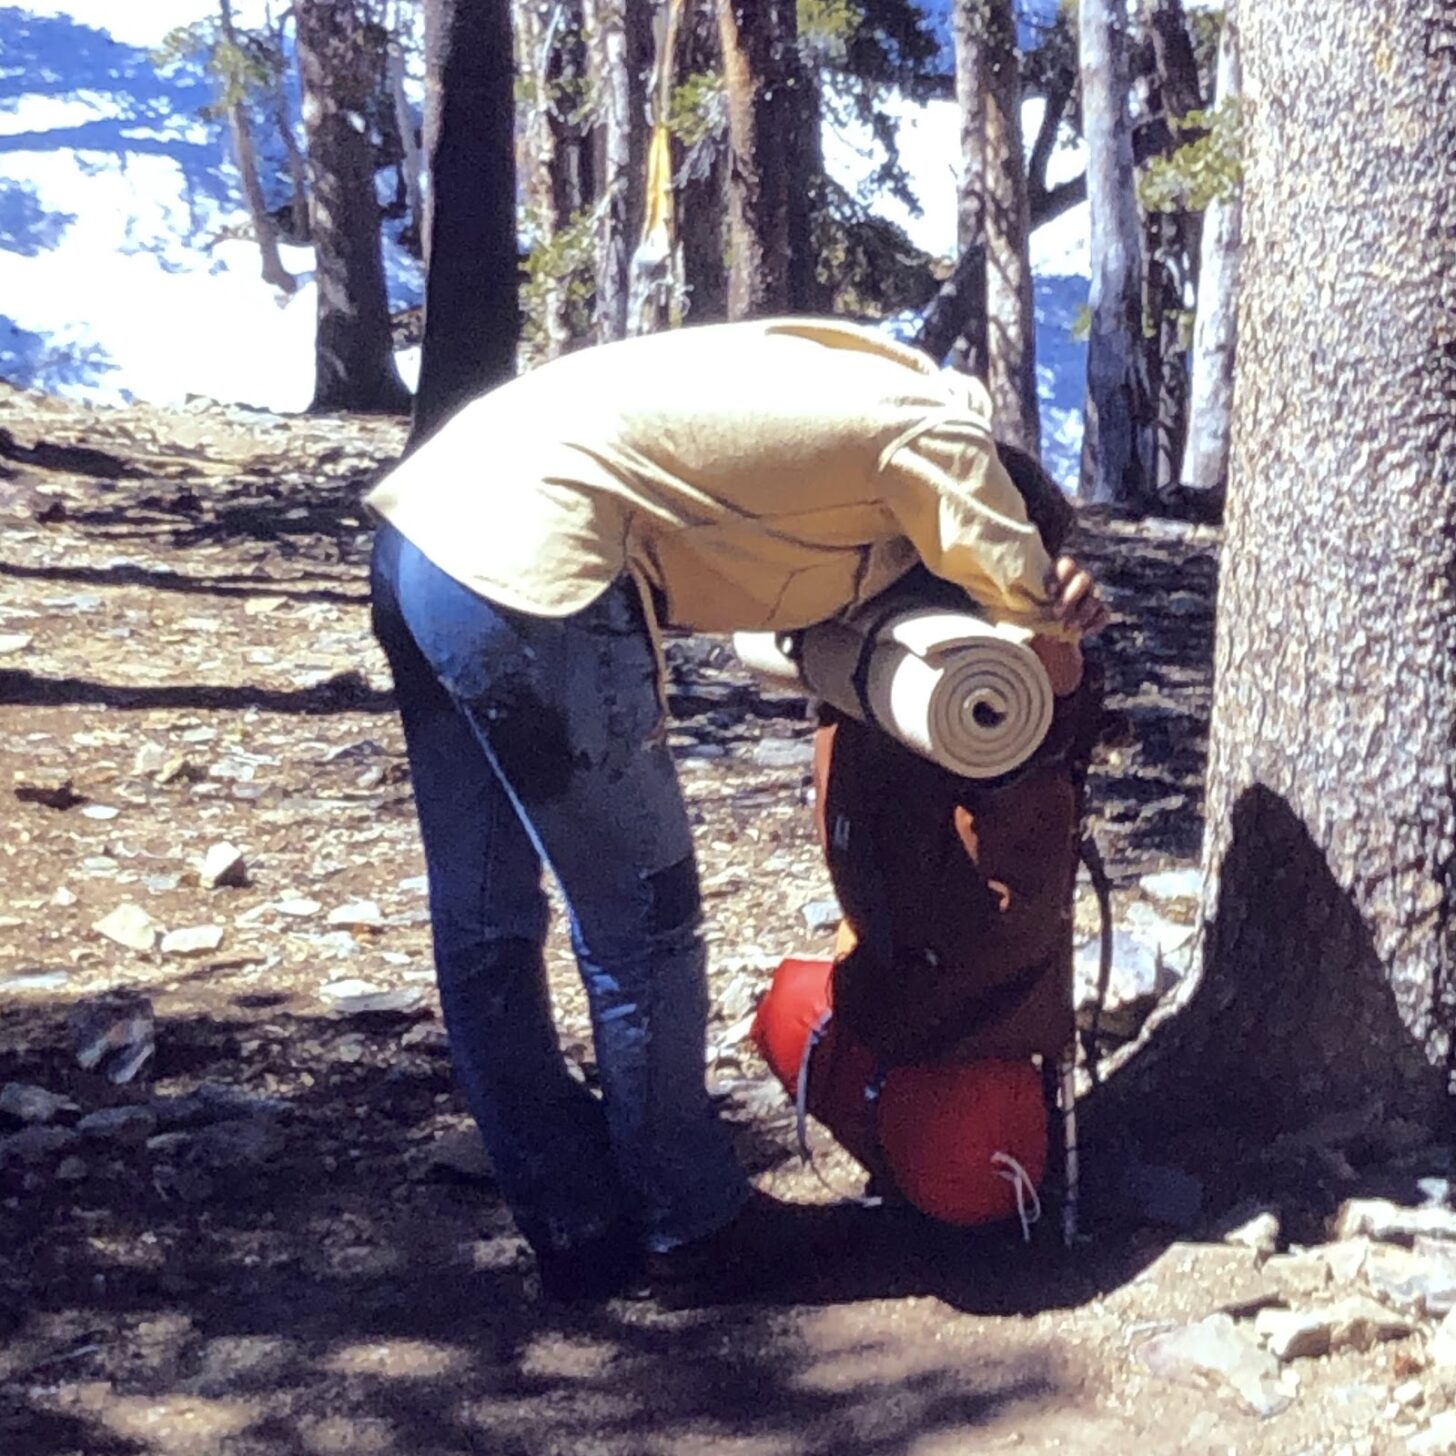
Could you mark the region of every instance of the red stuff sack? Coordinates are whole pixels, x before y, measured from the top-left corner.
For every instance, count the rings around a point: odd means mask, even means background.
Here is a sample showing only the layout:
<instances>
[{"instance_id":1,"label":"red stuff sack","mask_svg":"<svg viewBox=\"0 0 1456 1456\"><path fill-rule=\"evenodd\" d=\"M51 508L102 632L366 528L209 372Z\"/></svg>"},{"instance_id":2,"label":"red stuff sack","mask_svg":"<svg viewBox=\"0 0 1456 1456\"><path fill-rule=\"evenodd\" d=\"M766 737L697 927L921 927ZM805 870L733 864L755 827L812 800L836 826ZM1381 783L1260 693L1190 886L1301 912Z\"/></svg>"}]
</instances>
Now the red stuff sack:
<instances>
[{"instance_id":1,"label":"red stuff sack","mask_svg":"<svg viewBox=\"0 0 1456 1456\"><path fill-rule=\"evenodd\" d=\"M900 1191L921 1212L948 1223L967 1226L991 1223L1029 1213L1047 1168L1048 1118L1040 1071L1029 1061L984 1060L972 1063L896 1067L886 1075L878 1103L878 1135L884 1157Z\"/></svg>"},{"instance_id":2,"label":"red stuff sack","mask_svg":"<svg viewBox=\"0 0 1456 1456\"><path fill-rule=\"evenodd\" d=\"M806 1106L844 1148L870 1170L888 1173L909 1201L927 1215L957 1225L976 1225L1015 1217L1034 1196L1047 1162L1047 1117L1039 1072L1029 1061L1000 1061L895 1067L887 1073L877 1097L866 1095L876 1079L875 1056L829 1015L832 962L791 957L781 963L755 1017L749 1035L792 1099L796 1098L811 1036L820 1033L807 1062Z\"/></svg>"}]
</instances>

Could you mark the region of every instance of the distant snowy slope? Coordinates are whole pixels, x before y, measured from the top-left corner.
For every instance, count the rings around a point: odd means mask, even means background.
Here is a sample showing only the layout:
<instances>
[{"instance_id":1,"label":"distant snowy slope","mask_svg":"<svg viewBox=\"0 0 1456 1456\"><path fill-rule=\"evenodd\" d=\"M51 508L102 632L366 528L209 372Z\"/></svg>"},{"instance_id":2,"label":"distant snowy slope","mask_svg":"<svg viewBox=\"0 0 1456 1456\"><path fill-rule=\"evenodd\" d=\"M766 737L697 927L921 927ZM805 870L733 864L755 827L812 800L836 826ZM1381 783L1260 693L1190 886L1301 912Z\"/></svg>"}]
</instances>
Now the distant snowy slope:
<instances>
[{"instance_id":1,"label":"distant snowy slope","mask_svg":"<svg viewBox=\"0 0 1456 1456\"><path fill-rule=\"evenodd\" d=\"M315 302L310 248L285 248L285 261L302 285L291 299L283 300L260 280L257 248L239 235L247 222L222 125L199 117L213 92L195 66L158 73L151 53L172 28L214 13L210 0L33 0L24 6L0 5L0 377L55 392L102 401L182 402L190 393L290 412L305 407L311 394ZM1086 209L1077 209L1034 237L1041 391L1048 462L1063 481L1074 479L1079 442L1084 350L1070 335L1086 296ZM956 118L951 103L899 104L902 151L922 213L913 217L891 198L868 199L924 248L948 259L955 252ZM858 191L873 169L864 138L825 129L826 157L838 181ZM391 246L386 263L395 304L417 301L421 282L415 261ZM241 24L258 19L263 0L234 0ZM1069 152L1059 162L1074 171L1080 160Z\"/></svg>"},{"instance_id":2,"label":"distant snowy slope","mask_svg":"<svg viewBox=\"0 0 1456 1456\"><path fill-rule=\"evenodd\" d=\"M211 85L193 66L158 74L151 52L172 28L212 12L198 0L151 0L129 6L112 0L73 0L65 6L39 2L0 11L0 376L50 391L108 402L139 398L166 403L197 394L285 411L305 408L312 392L314 305L312 249L285 248L285 262L303 286L285 301L260 280L257 247L235 235L246 221L222 126L197 114L212 98ZM418 298L418 271L409 260L389 260L400 303ZM235 8L244 23L256 7L244 1Z\"/></svg>"},{"instance_id":3,"label":"distant snowy slope","mask_svg":"<svg viewBox=\"0 0 1456 1456\"><path fill-rule=\"evenodd\" d=\"M1067 487L1075 483L1079 469L1086 348L1073 331L1087 300L1089 271L1087 207L1083 203L1033 234L1031 250L1037 320L1038 375L1044 461L1054 476ZM824 127L825 164L835 180L903 228L920 249L947 260L956 256L956 199L959 159L959 116L954 102L916 103L898 99L888 107L897 120L902 160L921 208L917 215L891 195L868 196L867 181L877 164L867 129ZM1081 173L1085 158L1081 146L1067 144L1054 151L1047 180L1053 185ZM1038 99L1027 102L1023 110L1023 135L1034 138L1044 104Z\"/></svg>"}]
</instances>

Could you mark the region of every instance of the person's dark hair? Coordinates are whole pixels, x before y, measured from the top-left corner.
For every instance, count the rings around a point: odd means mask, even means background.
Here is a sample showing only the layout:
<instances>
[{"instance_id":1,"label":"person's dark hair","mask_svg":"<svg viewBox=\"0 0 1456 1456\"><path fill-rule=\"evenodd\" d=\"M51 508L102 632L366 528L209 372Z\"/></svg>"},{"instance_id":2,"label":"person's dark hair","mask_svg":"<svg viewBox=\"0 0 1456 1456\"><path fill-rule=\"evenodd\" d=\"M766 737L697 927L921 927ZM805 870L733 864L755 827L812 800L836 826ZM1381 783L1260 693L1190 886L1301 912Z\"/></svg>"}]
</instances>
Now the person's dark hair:
<instances>
[{"instance_id":1,"label":"person's dark hair","mask_svg":"<svg viewBox=\"0 0 1456 1456\"><path fill-rule=\"evenodd\" d=\"M997 455L1024 501L1029 519L1037 528L1048 554L1055 557L1061 554L1076 523L1075 512L1062 489L1032 455L1016 446L996 440Z\"/></svg>"}]
</instances>

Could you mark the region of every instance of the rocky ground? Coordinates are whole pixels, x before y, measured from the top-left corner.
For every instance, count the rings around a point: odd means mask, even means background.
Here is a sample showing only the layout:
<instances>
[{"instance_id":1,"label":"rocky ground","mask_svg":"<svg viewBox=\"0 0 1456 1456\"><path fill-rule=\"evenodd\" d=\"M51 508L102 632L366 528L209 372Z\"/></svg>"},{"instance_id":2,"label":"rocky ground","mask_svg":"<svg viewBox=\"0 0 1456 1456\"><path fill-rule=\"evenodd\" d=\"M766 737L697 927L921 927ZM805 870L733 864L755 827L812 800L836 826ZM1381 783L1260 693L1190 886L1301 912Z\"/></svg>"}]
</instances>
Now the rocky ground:
<instances>
[{"instance_id":1,"label":"rocky ground","mask_svg":"<svg viewBox=\"0 0 1456 1456\"><path fill-rule=\"evenodd\" d=\"M424 888L399 734L364 607L362 485L401 442L392 423L286 421L229 409L97 412L10 392L0 398L0 865L0 1452L24 1456L544 1453L932 1456L971 1451L1377 1453L1456 1451L1456 1243L1448 1151L1369 1115L1314 1130L1307 1146L1345 1204L1338 1220L1318 1222L1297 1187L1259 1205L1144 1168L1090 1218L1084 1242L1065 1259L1001 1236L953 1237L885 1213L829 1208L835 1253L772 1300L685 1312L626 1302L574 1313L542 1304L452 1086L430 977ZM810 830L806 703L755 687L719 641L672 642L674 740L698 828L713 955L710 1073L759 1182L784 1196L828 1204L859 1181L817 1134L816 1172L798 1162L789 1107L744 1040L754 1002L782 954L830 950L837 911ZM1195 896L1217 538L1208 527L1089 520L1086 540L1119 617L1105 644L1116 723L1093 774L1097 827L1116 884L1117 956L1108 1045L1129 1037L1187 967ZM586 1080L594 1075L582 999L560 939L552 969L567 1050ZM1403 1204L1357 1201L1395 1179Z\"/></svg>"}]
</instances>

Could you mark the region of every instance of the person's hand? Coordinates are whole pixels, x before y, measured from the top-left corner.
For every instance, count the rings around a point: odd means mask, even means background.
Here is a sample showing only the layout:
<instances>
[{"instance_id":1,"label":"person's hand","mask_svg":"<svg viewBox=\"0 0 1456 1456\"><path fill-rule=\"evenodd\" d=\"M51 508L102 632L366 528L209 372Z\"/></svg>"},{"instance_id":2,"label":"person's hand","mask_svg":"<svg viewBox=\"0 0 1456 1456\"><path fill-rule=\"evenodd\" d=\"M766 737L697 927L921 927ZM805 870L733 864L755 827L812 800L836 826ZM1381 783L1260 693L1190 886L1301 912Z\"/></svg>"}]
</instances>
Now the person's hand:
<instances>
[{"instance_id":1,"label":"person's hand","mask_svg":"<svg viewBox=\"0 0 1456 1456\"><path fill-rule=\"evenodd\" d=\"M1060 624L1081 636L1089 636L1105 628L1110 618L1109 610L1100 595L1093 577L1070 556L1063 556L1057 560L1045 584L1051 596L1054 615Z\"/></svg>"}]
</instances>

